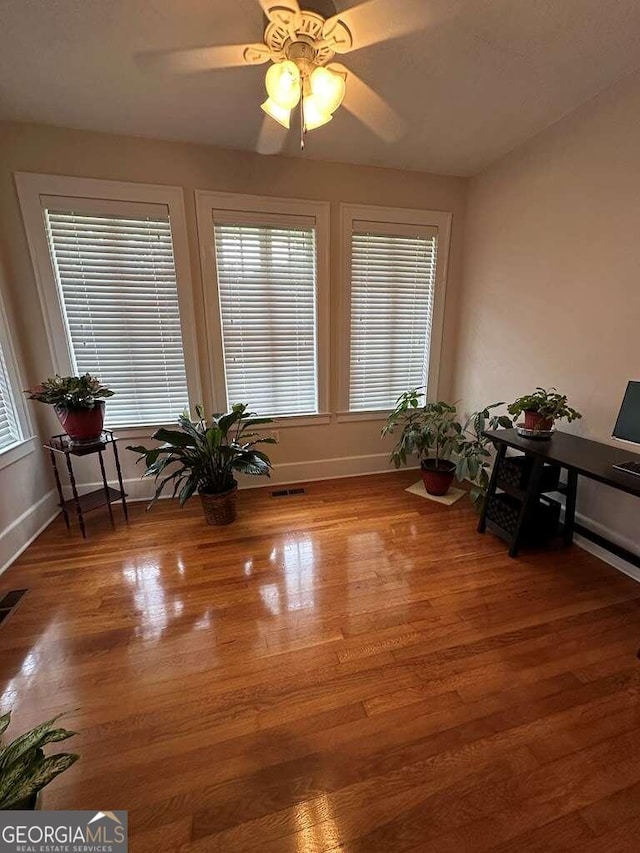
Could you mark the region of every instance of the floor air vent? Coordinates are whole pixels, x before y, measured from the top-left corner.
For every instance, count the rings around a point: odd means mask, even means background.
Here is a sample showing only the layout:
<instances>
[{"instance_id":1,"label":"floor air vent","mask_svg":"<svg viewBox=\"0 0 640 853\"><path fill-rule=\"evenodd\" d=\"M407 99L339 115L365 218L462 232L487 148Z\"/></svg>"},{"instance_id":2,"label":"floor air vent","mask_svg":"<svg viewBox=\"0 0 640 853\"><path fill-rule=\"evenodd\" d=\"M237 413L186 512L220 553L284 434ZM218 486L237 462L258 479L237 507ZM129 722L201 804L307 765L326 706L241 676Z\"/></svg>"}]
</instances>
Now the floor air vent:
<instances>
[{"instance_id":1,"label":"floor air vent","mask_svg":"<svg viewBox=\"0 0 640 853\"><path fill-rule=\"evenodd\" d=\"M290 489L284 489L280 490L272 491L272 497L281 497L305 494L305 488L292 488Z\"/></svg>"},{"instance_id":2,"label":"floor air vent","mask_svg":"<svg viewBox=\"0 0 640 853\"><path fill-rule=\"evenodd\" d=\"M0 623L2 623L11 613L17 606L23 596L27 591L25 588L8 592L0 600Z\"/></svg>"}]
</instances>

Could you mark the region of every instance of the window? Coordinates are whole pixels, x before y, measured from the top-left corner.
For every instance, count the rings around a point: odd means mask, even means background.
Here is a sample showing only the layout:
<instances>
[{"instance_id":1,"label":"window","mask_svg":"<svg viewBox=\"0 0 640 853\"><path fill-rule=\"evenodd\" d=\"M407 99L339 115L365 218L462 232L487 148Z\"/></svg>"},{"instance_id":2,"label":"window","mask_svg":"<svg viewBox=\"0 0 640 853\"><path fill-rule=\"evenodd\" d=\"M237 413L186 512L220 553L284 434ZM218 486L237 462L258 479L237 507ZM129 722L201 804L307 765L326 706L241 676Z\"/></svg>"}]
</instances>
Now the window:
<instances>
[{"instance_id":1,"label":"window","mask_svg":"<svg viewBox=\"0 0 640 853\"><path fill-rule=\"evenodd\" d=\"M10 383L8 370L2 349L0 349L0 453L6 450L23 438Z\"/></svg>"},{"instance_id":2,"label":"window","mask_svg":"<svg viewBox=\"0 0 640 853\"><path fill-rule=\"evenodd\" d=\"M22 389L24 385L20 380L15 356L9 334L9 328L1 293L0 295L0 469L10 464L33 450L33 443L28 441L31 432ZM3 286L2 270L0 270L0 286Z\"/></svg>"},{"instance_id":3,"label":"window","mask_svg":"<svg viewBox=\"0 0 640 853\"><path fill-rule=\"evenodd\" d=\"M45 210L49 239L71 344L75 373L93 373L117 393L108 402L109 423L128 424L172 421L189 403L184 362L170 224L167 213L161 210L128 215L83 213L75 209L57 210L55 198Z\"/></svg>"},{"instance_id":4,"label":"window","mask_svg":"<svg viewBox=\"0 0 640 853\"><path fill-rule=\"evenodd\" d=\"M25 175L18 182L32 253L36 254L42 277L41 283L58 372L93 373L116 392L107 402L107 424L113 427L172 423L189 404L190 395L185 356L185 332L189 325L184 323L185 288L179 291L174 216L167 203L144 202L145 188L115 185L109 189L108 182L86 181L87 196L43 193L35 181L71 183L82 189L83 181L63 178L47 180L47 176ZM47 264L43 261L41 236L32 232L42 224L49 257ZM32 211L35 187L38 212ZM97 190L95 197L87 197L91 190ZM148 188L167 192L171 188ZM180 226L180 206L176 215ZM187 316L191 313L187 298Z\"/></svg>"},{"instance_id":5,"label":"window","mask_svg":"<svg viewBox=\"0 0 640 853\"><path fill-rule=\"evenodd\" d=\"M360 413L391 410L401 392L426 385L429 396L437 395L437 378L444 282L444 261L447 249L448 223L447 214L428 214L418 211L403 211L343 206L343 247L345 275L349 285L345 355L349 368L344 377L343 400L349 412Z\"/></svg>"},{"instance_id":6,"label":"window","mask_svg":"<svg viewBox=\"0 0 640 853\"><path fill-rule=\"evenodd\" d=\"M201 235L207 297L212 326L220 335L213 361L220 366L215 378L220 406L225 408L236 402L246 402L257 413L282 417L317 415L326 407L324 344L326 288L327 211L324 205L199 193L199 229Z\"/></svg>"},{"instance_id":7,"label":"window","mask_svg":"<svg viewBox=\"0 0 640 853\"><path fill-rule=\"evenodd\" d=\"M275 415L317 413L315 317L315 233L313 227L219 223L215 224L215 242L228 404L248 400L256 410Z\"/></svg>"}]
</instances>

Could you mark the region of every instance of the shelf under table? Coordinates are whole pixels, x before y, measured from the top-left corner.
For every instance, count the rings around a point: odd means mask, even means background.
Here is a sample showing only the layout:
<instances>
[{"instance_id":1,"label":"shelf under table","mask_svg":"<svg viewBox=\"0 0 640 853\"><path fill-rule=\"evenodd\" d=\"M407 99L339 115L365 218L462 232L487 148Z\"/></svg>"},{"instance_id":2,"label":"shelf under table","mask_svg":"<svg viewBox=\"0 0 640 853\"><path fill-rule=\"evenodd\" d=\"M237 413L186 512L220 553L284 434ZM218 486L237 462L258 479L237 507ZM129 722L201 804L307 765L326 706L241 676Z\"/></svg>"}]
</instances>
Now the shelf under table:
<instances>
[{"instance_id":1,"label":"shelf under table","mask_svg":"<svg viewBox=\"0 0 640 853\"><path fill-rule=\"evenodd\" d=\"M80 495L78 499L82 513L88 512L121 500L127 494L109 486L105 493L105 488L99 488L87 493ZM58 505L62 507L73 510L76 506L75 498L71 498Z\"/></svg>"}]
</instances>

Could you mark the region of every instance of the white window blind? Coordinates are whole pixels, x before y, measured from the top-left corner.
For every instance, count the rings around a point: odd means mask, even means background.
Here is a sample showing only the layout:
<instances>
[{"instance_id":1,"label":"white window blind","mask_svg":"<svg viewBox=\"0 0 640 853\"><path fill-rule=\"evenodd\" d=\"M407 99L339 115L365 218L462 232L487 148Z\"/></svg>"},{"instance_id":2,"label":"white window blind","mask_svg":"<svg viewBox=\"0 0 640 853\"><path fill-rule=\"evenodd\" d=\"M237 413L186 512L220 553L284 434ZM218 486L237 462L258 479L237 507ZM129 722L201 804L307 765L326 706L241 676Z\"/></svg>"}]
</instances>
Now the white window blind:
<instances>
[{"instance_id":1,"label":"white window blind","mask_svg":"<svg viewBox=\"0 0 640 853\"><path fill-rule=\"evenodd\" d=\"M11 390L8 373L2 350L0 348L0 451L1 451L11 446L22 438L22 434L16 412Z\"/></svg>"},{"instance_id":2,"label":"white window blind","mask_svg":"<svg viewBox=\"0 0 640 853\"><path fill-rule=\"evenodd\" d=\"M96 375L116 393L107 400L107 424L111 426L171 423L188 405L188 398L170 222L165 208L154 206L158 212L152 215L81 212L74 210L46 209L50 245L63 304L76 370Z\"/></svg>"},{"instance_id":3,"label":"white window blind","mask_svg":"<svg viewBox=\"0 0 640 853\"><path fill-rule=\"evenodd\" d=\"M427 380L437 258L437 229L422 229L423 233L400 233L400 227L375 229L363 222L354 222L351 258L350 388L350 411L391 409L400 393L426 384Z\"/></svg>"},{"instance_id":4,"label":"white window blind","mask_svg":"<svg viewBox=\"0 0 640 853\"><path fill-rule=\"evenodd\" d=\"M215 244L228 404L245 402L257 413L273 415L288 415L317 412L316 327L316 265L315 228L280 225L235 224L215 221Z\"/></svg>"}]
</instances>

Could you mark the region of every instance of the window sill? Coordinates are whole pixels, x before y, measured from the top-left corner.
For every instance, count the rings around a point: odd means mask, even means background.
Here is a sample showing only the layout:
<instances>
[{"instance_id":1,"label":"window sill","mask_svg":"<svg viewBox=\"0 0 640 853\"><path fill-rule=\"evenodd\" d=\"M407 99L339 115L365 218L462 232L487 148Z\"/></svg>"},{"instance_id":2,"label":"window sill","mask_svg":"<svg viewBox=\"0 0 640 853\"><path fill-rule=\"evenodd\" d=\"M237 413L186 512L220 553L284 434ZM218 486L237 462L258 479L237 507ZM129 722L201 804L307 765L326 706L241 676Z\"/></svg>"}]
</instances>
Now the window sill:
<instances>
[{"instance_id":1,"label":"window sill","mask_svg":"<svg viewBox=\"0 0 640 853\"><path fill-rule=\"evenodd\" d=\"M258 430L270 431L270 430L290 427L327 425L331 423L331 413L316 413L314 414L305 414L285 416L273 416L273 423L261 425L255 428ZM270 417L266 414L265 417Z\"/></svg>"},{"instance_id":2,"label":"window sill","mask_svg":"<svg viewBox=\"0 0 640 853\"><path fill-rule=\"evenodd\" d=\"M31 437L19 441L7 447L0 452L0 470L1 470L11 465L33 452L36 446L36 437Z\"/></svg>"},{"instance_id":3,"label":"window sill","mask_svg":"<svg viewBox=\"0 0 640 853\"><path fill-rule=\"evenodd\" d=\"M179 426L176 421L168 424L158 423L148 424L132 425L116 426L105 424L105 429L112 431L116 439L146 438L150 439L154 432L162 428L178 430Z\"/></svg>"},{"instance_id":4,"label":"window sill","mask_svg":"<svg viewBox=\"0 0 640 853\"><path fill-rule=\"evenodd\" d=\"M391 411L390 409L388 410L362 411L352 412L339 412L337 415L337 422L340 423L364 421L386 421Z\"/></svg>"},{"instance_id":5,"label":"window sill","mask_svg":"<svg viewBox=\"0 0 640 853\"><path fill-rule=\"evenodd\" d=\"M273 423L256 426L256 430L269 431L282 428L302 426L314 426L331 424L331 413L317 413L286 416L273 416ZM180 428L176 421L169 424L149 424L126 426L111 426L105 423L105 428L113 431L116 439L151 438L152 434L160 428L179 430Z\"/></svg>"}]
</instances>

